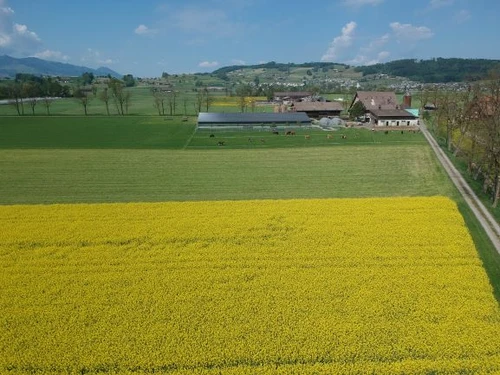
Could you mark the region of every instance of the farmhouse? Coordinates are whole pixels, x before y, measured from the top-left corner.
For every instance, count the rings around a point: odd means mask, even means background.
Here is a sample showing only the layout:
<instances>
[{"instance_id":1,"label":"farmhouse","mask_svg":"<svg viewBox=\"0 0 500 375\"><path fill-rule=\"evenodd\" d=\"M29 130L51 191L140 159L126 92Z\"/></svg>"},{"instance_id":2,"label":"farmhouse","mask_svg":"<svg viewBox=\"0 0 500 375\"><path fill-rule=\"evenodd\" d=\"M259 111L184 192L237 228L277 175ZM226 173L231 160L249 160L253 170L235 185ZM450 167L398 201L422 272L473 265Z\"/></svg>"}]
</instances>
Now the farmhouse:
<instances>
[{"instance_id":1,"label":"farmhouse","mask_svg":"<svg viewBox=\"0 0 500 375\"><path fill-rule=\"evenodd\" d=\"M374 109L369 111L370 123L376 126L415 126L419 125L419 121L417 116L408 111L401 109L390 109L382 110Z\"/></svg>"},{"instance_id":2,"label":"farmhouse","mask_svg":"<svg viewBox=\"0 0 500 375\"><path fill-rule=\"evenodd\" d=\"M339 117L343 109L342 103L336 102L297 102L292 104L293 110L297 112L305 112L309 117L314 118L319 118L323 117L334 116Z\"/></svg>"},{"instance_id":3,"label":"farmhouse","mask_svg":"<svg viewBox=\"0 0 500 375\"><path fill-rule=\"evenodd\" d=\"M198 128L215 130L226 129L265 130L277 128L303 127L311 125L311 121L305 112L281 113L215 113L201 112L198 116Z\"/></svg>"},{"instance_id":4,"label":"farmhouse","mask_svg":"<svg viewBox=\"0 0 500 375\"><path fill-rule=\"evenodd\" d=\"M304 92L298 91L294 92L292 91L290 92L275 92L274 95L274 100L277 101L289 100L294 101L299 101L312 96L312 92Z\"/></svg>"},{"instance_id":5,"label":"farmhouse","mask_svg":"<svg viewBox=\"0 0 500 375\"><path fill-rule=\"evenodd\" d=\"M351 104L350 108L359 101L363 104L367 112L371 110L379 110L396 109L398 104L397 101L396 96L394 92L374 92L358 91L355 95Z\"/></svg>"}]
</instances>

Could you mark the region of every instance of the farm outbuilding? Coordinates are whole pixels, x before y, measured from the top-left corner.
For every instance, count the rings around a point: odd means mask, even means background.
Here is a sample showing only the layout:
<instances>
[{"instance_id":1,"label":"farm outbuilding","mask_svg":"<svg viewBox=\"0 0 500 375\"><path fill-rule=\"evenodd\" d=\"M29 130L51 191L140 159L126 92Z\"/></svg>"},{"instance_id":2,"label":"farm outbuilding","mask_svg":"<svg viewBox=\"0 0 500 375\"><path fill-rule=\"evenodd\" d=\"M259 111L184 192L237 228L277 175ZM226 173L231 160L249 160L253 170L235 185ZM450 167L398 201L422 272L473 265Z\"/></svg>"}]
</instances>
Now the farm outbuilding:
<instances>
[{"instance_id":1,"label":"farm outbuilding","mask_svg":"<svg viewBox=\"0 0 500 375\"><path fill-rule=\"evenodd\" d=\"M338 102L296 102L292 106L296 112L305 112L309 117L314 118L318 118L331 116L338 117L342 111L343 107L342 103Z\"/></svg>"},{"instance_id":2,"label":"farm outbuilding","mask_svg":"<svg viewBox=\"0 0 500 375\"><path fill-rule=\"evenodd\" d=\"M265 130L279 128L305 127L311 125L311 120L305 112L283 113L215 113L201 112L198 116L198 128L215 130L220 129L235 129L258 130Z\"/></svg>"},{"instance_id":3,"label":"farm outbuilding","mask_svg":"<svg viewBox=\"0 0 500 375\"><path fill-rule=\"evenodd\" d=\"M286 92L275 92L274 95L274 100L277 101L289 100L292 101L299 101L301 100L312 96L312 92L294 91L290 91Z\"/></svg>"},{"instance_id":4,"label":"farm outbuilding","mask_svg":"<svg viewBox=\"0 0 500 375\"><path fill-rule=\"evenodd\" d=\"M418 117L406 110L400 109L393 109L391 110L387 109L385 110L370 110L369 113L370 118L370 122L376 126L418 126L419 122Z\"/></svg>"}]
</instances>

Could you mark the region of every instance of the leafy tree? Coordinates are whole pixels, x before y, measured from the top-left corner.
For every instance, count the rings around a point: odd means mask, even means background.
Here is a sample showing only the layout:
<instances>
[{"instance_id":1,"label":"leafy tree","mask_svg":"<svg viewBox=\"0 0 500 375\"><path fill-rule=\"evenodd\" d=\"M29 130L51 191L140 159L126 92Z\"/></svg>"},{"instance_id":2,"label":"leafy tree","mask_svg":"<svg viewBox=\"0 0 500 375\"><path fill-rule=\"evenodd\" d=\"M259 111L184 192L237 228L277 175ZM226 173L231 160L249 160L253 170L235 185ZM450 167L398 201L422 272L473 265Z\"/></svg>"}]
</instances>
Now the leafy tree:
<instances>
[{"instance_id":1,"label":"leafy tree","mask_svg":"<svg viewBox=\"0 0 500 375\"><path fill-rule=\"evenodd\" d=\"M91 72L86 72L81 75L80 80L82 85L89 85L93 83L95 78L93 73Z\"/></svg>"},{"instance_id":2,"label":"leafy tree","mask_svg":"<svg viewBox=\"0 0 500 375\"><path fill-rule=\"evenodd\" d=\"M353 105L349 111L349 115L351 119L356 119L356 118L364 116L366 112L366 108L360 100Z\"/></svg>"},{"instance_id":3,"label":"leafy tree","mask_svg":"<svg viewBox=\"0 0 500 375\"><path fill-rule=\"evenodd\" d=\"M123 81L125 85L125 87L132 87L136 85L136 82L132 74L128 74L124 76L123 77Z\"/></svg>"}]
</instances>

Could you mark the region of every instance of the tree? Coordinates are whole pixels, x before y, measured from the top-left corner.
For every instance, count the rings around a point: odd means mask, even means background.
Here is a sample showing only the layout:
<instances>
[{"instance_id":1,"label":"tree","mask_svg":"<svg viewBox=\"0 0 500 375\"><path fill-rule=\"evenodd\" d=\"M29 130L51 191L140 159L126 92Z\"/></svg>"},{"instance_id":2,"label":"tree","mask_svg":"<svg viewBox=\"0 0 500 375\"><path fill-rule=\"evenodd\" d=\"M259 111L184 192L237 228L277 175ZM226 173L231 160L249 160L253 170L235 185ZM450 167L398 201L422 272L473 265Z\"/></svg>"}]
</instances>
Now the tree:
<instances>
[{"instance_id":1,"label":"tree","mask_svg":"<svg viewBox=\"0 0 500 375\"><path fill-rule=\"evenodd\" d=\"M92 97L90 94L90 92L85 90L81 88L76 88L73 95L82 106L83 107L85 116L89 115L88 114L88 108L92 99Z\"/></svg>"},{"instance_id":2,"label":"tree","mask_svg":"<svg viewBox=\"0 0 500 375\"><path fill-rule=\"evenodd\" d=\"M109 104L109 103L111 99L108 86L107 88L106 86L101 92L99 95L99 99L103 102L104 102L106 110L108 116L110 115Z\"/></svg>"},{"instance_id":3,"label":"tree","mask_svg":"<svg viewBox=\"0 0 500 375\"><path fill-rule=\"evenodd\" d=\"M252 95L252 88L248 85L239 85L236 90L236 94L238 97L238 102L241 112L245 112L248 102L247 97Z\"/></svg>"},{"instance_id":4,"label":"tree","mask_svg":"<svg viewBox=\"0 0 500 375\"><path fill-rule=\"evenodd\" d=\"M349 111L349 116L351 120L362 117L364 116L366 112L366 108L365 107L361 101L357 101L351 108Z\"/></svg>"},{"instance_id":5,"label":"tree","mask_svg":"<svg viewBox=\"0 0 500 375\"><path fill-rule=\"evenodd\" d=\"M38 99L41 95L41 88L39 83L37 82L26 82L22 84L23 95L26 99L27 97L27 101L31 109L32 115L35 115L35 108L38 102Z\"/></svg>"},{"instance_id":6,"label":"tree","mask_svg":"<svg viewBox=\"0 0 500 375\"><path fill-rule=\"evenodd\" d=\"M157 108L159 116L163 115L164 117L165 113L165 101L166 99L164 93L159 90L153 88L152 92L154 100L154 104L155 108Z\"/></svg>"},{"instance_id":7,"label":"tree","mask_svg":"<svg viewBox=\"0 0 500 375\"><path fill-rule=\"evenodd\" d=\"M136 82L132 74L128 74L123 76L123 81L125 85L125 87L131 87L135 86Z\"/></svg>"},{"instance_id":8,"label":"tree","mask_svg":"<svg viewBox=\"0 0 500 375\"><path fill-rule=\"evenodd\" d=\"M14 106L19 116L24 115L24 105L22 95L22 91L21 84L18 82L14 82L13 84L9 86L9 97L13 100L9 103Z\"/></svg>"},{"instance_id":9,"label":"tree","mask_svg":"<svg viewBox=\"0 0 500 375\"><path fill-rule=\"evenodd\" d=\"M195 110L197 113L201 112L204 100L204 95L203 90L197 90L196 99L195 103L194 104Z\"/></svg>"},{"instance_id":10,"label":"tree","mask_svg":"<svg viewBox=\"0 0 500 375\"><path fill-rule=\"evenodd\" d=\"M108 87L110 91L119 115L123 115L128 114L128 109L130 105L131 93L124 89L124 83L118 79L112 78L108 81Z\"/></svg>"},{"instance_id":11,"label":"tree","mask_svg":"<svg viewBox=\"0 0 500 375\"><path fill-rule=\"evenodd\" d=\"M171 116L175 114L176 110L176 103L177 93L174 91L172 90L167 93L167 101L169 109L170 114Z\"/></svg>"},{"instance_id":12,"label":"tree","mask_svg":"<svg viewBox=\"0 0 500 375\"><path fill-rule=\"evenodd\" d=\"M206 111L207 113L209 110L209 108L212 103L214 98L213 97L210 93L208 89L209 88L205 86L204 90L203 91L204 95L204 99Z\"/></svg>"},{"instance_id":13,"label":"tree","mask_svg":"<svg viewBox=\"0 0 500 375\"><path fill-rule=\"evenodd\" d=\"M86 72L82 74L80 78L81 83L83 86L92 84L95 78L93 73L89 72Z\"/></svg>"}]
</instances>

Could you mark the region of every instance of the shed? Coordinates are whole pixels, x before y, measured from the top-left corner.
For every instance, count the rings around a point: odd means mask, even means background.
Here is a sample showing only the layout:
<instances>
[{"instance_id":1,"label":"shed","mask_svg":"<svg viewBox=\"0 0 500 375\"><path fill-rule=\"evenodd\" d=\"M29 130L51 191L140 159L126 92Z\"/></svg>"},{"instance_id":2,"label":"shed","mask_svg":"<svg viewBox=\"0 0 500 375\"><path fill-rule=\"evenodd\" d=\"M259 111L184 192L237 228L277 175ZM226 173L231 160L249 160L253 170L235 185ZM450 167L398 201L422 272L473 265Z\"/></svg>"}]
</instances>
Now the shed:
<instances>
[{"instance_id":1,"label":"shed","mask_svg":"<svg viewBox=\"0 0 500 375\"><path fill-rule=\"evenodd\" d=\"M294 110L298 112L305 112L309 117L314 118L320 118L324 117L333 116L338 117L342 111L343 107L342 103L336 102L298 102L293 104Z\"/></svg>"}]
</instances>

